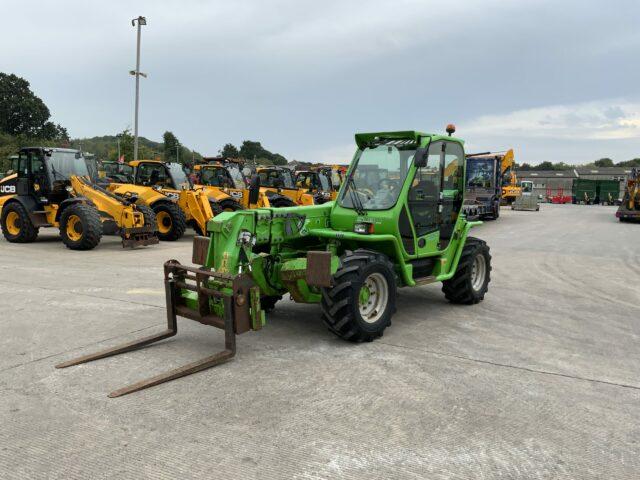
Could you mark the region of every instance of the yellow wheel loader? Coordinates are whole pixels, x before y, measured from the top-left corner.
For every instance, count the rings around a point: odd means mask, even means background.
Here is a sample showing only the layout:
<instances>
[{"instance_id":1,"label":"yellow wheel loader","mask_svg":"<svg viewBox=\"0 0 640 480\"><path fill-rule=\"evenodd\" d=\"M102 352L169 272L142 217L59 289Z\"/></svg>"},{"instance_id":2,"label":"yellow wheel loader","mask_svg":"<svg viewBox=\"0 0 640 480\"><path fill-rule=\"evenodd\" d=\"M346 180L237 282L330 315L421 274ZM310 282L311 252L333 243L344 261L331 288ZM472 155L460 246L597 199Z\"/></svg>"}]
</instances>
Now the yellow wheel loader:
<instances>
[{"instance_id":1,"label":"yellow wheel loader","mask_svg":"<svg viewBox=\"0 0 640 480\"><path fill-rule=\"evenodd\" d=\"M256 173L259 178L259 182L261 191L269 200L269 205L264 206L283 207L298 205L313 205L317 203L314 195L304 188L299 188L296 184L292 171L288 168L276 166L257 167ZM281 197L285 197L288 201L273 196L277 194Z\"/></svg>"},{"instance_id":2,"label":"yellow wheel loader","mask_svg":"<svg viewBox=\"0 0 640 480\"><path fill-rule=\"evenodd\" d=\"M154 160L137 160L128 163L131 168L131 183L110 182L107 187L109 191L126 199L134 197L138 205L144 205L151 208L154 212L156 217L158 238L164 241L175 241L183 236L187 226L191 226L199 234L204 234L206 230L206 224L215 214L221 212L222 208L201 189L194 188L180 164L174 163L166 163Z\"/></svg>"},{"instance_id":3,"label":"yellow wheel loader","mask_svg":"<svg viewBox=\"0 0 640 480\"><path fill-rule=\"evenodd\" d=\"M316 204L321 204L333 200L337 197L337 189L333 189L330 178L327 174L327 171L320 168L297 171L295 175L295 183L296 187L313 195Z\"/></svg>"},{"instance_id":4,"label":"yellow wheel loader","mask_svg":"<svg viewBox=\"0 0 640 480\"><path fill-rule=\"evenodd\" d=\"M3 234L7 241L14 243L27 243L35 241L41 227L59 227L63 243L69 248L75 250L90 250L98 245L103 234L117 234L121 236L123 247L143 246L159 243L155 231L155 215L150 209L136 206L133 198L128 200L119 197L91 182L85 160L78 150L34 147L20 149L15 177L4 183L0 198L1 213L0 222Z\"/></svg>"},{"instance_id":5,"label":"yellow wheel loader","mask_svg":"<svg viewBox=\"0 0 640 480\"><path fill-rule=\"evenodd\" d=\"M196 183L198 187L203 187L209 196L216 199L225 211L234 211L240 208L273 208L289 207L299 205L310 205L314 204L313 196L305 193L295 187L290 170L277 167L264 167L258 168L250 183L235 162L215 162L196 166L195 171L197 179ZM248 184L252 183L259 192L255 203L250 202ZM237 206L230 208L225 207L227 201L231 204L232 200L237 202ZM227 196L228 200L220 199Z\"/></svg>"}]
</instances>

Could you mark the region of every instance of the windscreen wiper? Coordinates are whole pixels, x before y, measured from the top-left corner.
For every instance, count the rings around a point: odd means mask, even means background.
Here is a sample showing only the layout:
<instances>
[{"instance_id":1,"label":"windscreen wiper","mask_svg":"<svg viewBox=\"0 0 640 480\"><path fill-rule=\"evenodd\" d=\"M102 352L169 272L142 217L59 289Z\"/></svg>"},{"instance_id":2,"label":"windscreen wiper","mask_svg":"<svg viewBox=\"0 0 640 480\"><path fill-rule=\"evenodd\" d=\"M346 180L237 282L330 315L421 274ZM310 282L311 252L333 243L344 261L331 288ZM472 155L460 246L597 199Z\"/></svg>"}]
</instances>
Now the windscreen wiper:
<instances>
[{"instance_id":1,"label":"windscreen wiper","mask_svg":"<svg viewBox=\"0 0 640 480\"><path fill-rule=\"evenodd\" d=\"M367 215L363 205L356 188L355 181L351 175L348 181L348 188L354 208L358 214L362 216Z\"/></svg>"},{"instance_id":2,"label":"windscreen wiper","mask_svg":"<svg viewBox=\"0 0 640 480\"><path fill-rule=\"evenodd\" d=\"M51 166L52 172L54 179L54 181L57 177L61 177L63 181L70 181L70 179L64 175L56 171L55 167L52 164Z\"/></svg>"}]
</instances>

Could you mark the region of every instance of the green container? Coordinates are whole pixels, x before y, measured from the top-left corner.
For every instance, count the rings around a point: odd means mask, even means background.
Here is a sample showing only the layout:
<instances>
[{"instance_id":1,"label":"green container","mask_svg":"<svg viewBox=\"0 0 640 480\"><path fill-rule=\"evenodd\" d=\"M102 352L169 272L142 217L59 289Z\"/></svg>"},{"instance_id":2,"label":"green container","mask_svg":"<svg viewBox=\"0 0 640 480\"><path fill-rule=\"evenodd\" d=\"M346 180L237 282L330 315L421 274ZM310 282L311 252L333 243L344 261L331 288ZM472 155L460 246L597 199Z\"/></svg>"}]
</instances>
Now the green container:
<instances>
[{"instance_id":1,"label":"green container","mask_svg":"<svg viewBox=\"0 0 640 480\"><path fill-rule=\"evenodd\" d=\"M573 200L574 203L584 203L591 204L595 202L597 194L598 181L586 179L577 178L573 180L572 190Z\"/></svg>"},{"instance_id":2,"label":"green container","mask_svg":"<svg viewBox=\"0 0 640 480\"><path fill-rule=\"evenodd\" d=\"M597 194L598 202L602 204L613 204L619 200L620 194L620 182L616 180L597 180Z\"/></svg>"}]
</instances>

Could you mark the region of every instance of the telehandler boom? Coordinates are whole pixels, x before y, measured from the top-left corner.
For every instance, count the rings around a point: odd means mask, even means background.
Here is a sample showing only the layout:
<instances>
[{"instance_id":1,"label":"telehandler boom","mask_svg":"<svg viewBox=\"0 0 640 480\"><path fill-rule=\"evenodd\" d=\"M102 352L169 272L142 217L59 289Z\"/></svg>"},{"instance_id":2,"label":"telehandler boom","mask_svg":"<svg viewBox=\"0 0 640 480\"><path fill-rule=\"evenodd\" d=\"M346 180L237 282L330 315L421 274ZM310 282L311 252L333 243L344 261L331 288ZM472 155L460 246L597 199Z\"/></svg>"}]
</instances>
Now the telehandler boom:
<instances>
[{"instance_id":1,"label":"telehandler boom","mask_svg":"<svg viewBox=\"0 0 640 480\"><path fill-rule=\"evenodd\" d=\"M396 310L397 288L441 282L445 297L452 303L472 305L482 301L488 289L491 268L489 248L484 241L468 236L469 230L482 222L468 222L461 210L464 196L465 158L462 140L452 137L454 126L448 126L449 136L409 131L365 133L355 135L357 149L345 181L335 202L305 207L256 209L221 213L208 223L209 238L197 237L194 242L193 268L172 260L164 263L168 329L157 335L60 364L62 368L122 353L176 334L178 316L223 329L225 333L225 349L212 356L111 393L112 397L127 394L208 368L230 359L235 353L235 335L263 328L266 314L285 293L297 302L319 304L323 320L330 332L348 341L367 342L382 336Z\"/></svg>"}]
</instances>

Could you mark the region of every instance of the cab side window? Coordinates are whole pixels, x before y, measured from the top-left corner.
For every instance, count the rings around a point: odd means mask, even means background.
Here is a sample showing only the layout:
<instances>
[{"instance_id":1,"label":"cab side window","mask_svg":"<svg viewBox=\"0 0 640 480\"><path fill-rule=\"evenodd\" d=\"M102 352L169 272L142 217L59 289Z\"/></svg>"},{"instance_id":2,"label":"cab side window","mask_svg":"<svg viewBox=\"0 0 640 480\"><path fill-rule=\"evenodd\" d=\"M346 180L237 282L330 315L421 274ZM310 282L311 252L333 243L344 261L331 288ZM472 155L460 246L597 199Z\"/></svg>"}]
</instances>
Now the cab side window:
<instances>
[{"instance_id":1,"label":"cab side window","mask_svg":"<svg viewBox=\"0 0 640 480\"><path fill-rule=\"evenodd\" d=\"M35 175L41 175L45 173L46 172L45 168L45 164L43 159L35 156L32 156L31 163L31 173Z\"/></svg>"}]
</instances>

